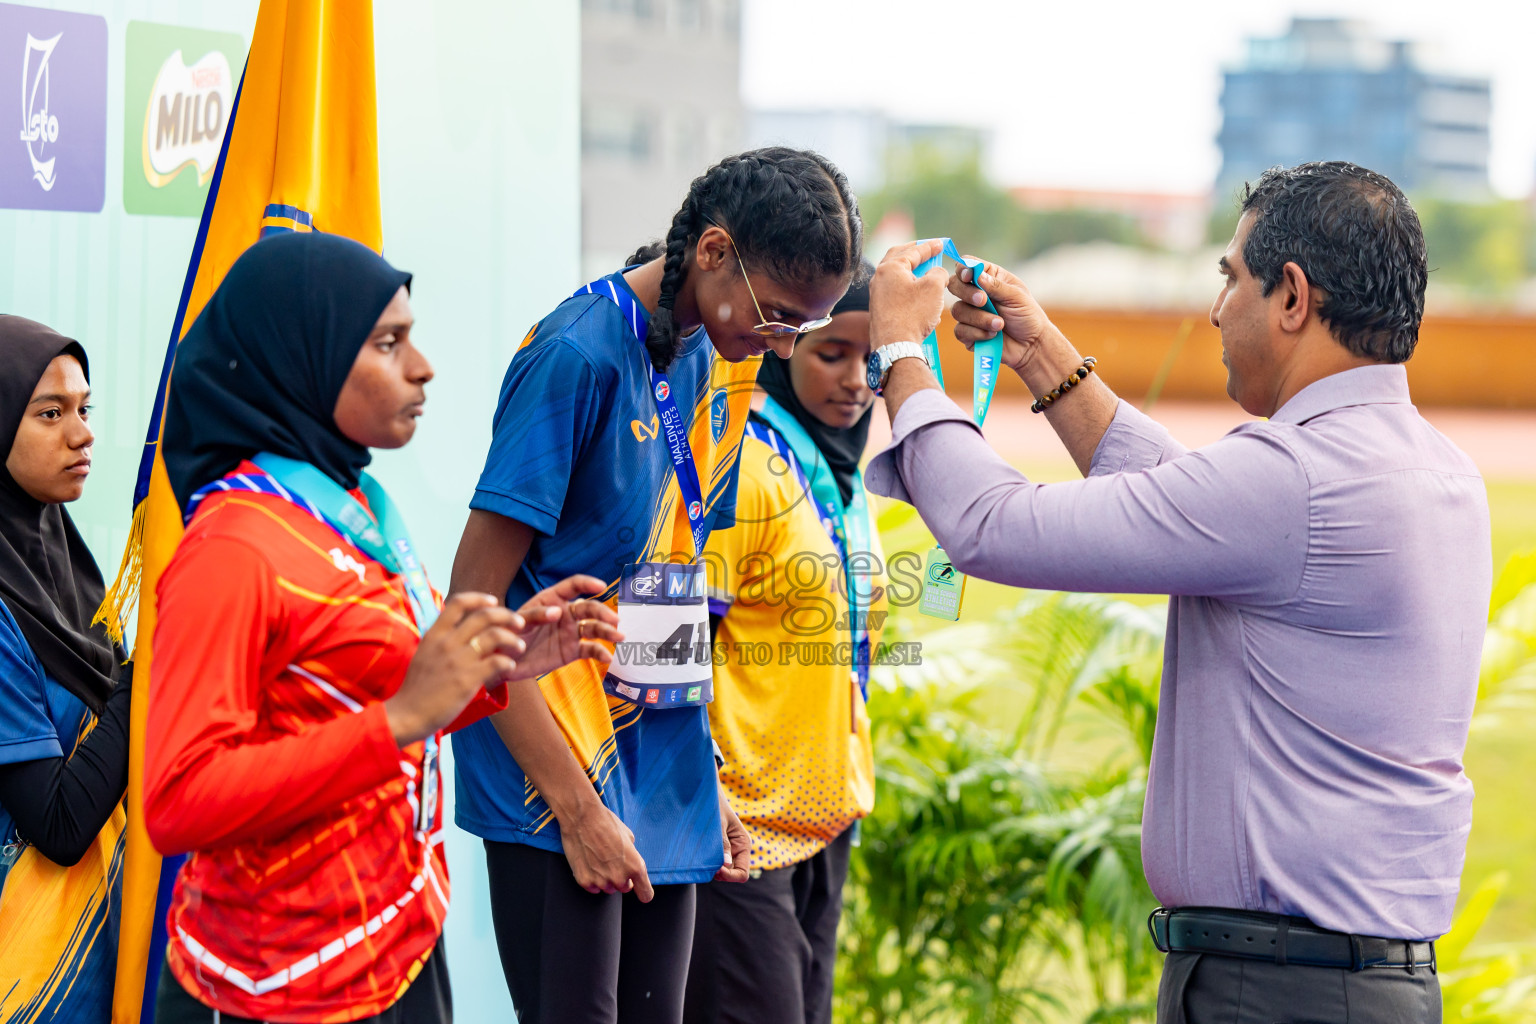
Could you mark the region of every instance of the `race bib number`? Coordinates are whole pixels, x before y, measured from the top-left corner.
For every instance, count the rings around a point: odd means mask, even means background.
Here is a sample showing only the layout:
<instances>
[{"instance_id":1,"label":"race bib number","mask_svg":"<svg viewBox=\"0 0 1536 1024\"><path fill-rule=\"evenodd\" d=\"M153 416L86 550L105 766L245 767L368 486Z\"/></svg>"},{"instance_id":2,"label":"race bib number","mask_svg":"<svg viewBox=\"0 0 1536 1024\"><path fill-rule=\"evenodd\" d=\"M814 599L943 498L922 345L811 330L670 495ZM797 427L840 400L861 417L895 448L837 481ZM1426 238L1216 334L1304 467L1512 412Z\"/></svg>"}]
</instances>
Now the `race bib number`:
<instances>
[{"instance_id":1,"label":"race bib number","mask_svg":"<svg viewBox=\"0 0 1536 1024\"><path fill-rule=\"evenodd\" d=\"M604 683L605 692L640 706L656 709L698 706L712 701L712 657L703 563L644 562L626 566L620 583L617 606L620 630L626 639L617 646Z\"/></svg>"}]
</instances>

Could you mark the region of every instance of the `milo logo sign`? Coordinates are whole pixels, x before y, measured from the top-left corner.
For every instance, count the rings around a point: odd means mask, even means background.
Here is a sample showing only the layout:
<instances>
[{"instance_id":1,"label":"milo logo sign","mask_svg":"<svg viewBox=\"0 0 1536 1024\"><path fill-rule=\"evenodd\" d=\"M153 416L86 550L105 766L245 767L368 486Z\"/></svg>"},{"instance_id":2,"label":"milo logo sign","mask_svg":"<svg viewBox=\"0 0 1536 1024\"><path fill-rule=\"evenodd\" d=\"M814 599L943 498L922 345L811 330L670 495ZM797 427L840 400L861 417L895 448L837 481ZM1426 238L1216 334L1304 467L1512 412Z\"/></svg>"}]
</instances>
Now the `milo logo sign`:
<instances>
[{"instance_id":1,"label":"milo logo sign","mask_svg":"<svg viewBox=\"0 0 1536 1024\"><path fill-rule=\"evenodd\" d=\"M224 53L213 51L188 68L179 49L163 62L150 94L142 142L145 176L153 186L162 187L183 168L195 168L200 185L208 180L216 164L234 92L229 63Z\"/></svg>"},{"instance_id":2,"label":"milo logo sign","mask_svg":"<svg viewBox=\"0 0 1536 1024\"><path fill-rule=\"evenodd\" d=\"M233 111L239 71L244 62L245 46L240 36L130 20L127 32L124 151L124 205L128 213L196 216L200 215Z\"/></svg>"}]
</instances>

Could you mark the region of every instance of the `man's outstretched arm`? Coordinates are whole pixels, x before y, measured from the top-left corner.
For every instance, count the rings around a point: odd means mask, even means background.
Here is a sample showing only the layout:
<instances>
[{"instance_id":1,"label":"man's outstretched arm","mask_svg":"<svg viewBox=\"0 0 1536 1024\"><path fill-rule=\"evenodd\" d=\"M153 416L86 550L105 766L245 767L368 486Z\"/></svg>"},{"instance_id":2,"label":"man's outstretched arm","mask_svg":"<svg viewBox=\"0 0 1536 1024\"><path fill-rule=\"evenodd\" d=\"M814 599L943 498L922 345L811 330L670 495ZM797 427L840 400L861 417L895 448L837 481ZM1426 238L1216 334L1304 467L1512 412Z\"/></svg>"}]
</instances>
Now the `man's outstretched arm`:
<instances>
[{"instance_id":1,"label":"man's outstretched arm","mask_svg":"<svg viewBox=\"0 0 1536 1024\"><path fill-rule=\"evenodd\" d=\"M1058 404L1056 429L1071 436L1081 466L1099 474L1078 483L1034 485L993 451L972 421L939 390L932 372L917 358L895 363L884 389L893 422L891 446L872 460L865 474L870 491L913 503L958 569L1013 586L1084 591L1170 593L1271 600L1295 591L1305 550L1279 541L1306 532L1307 480L1298 460L1268 432L1240 432L1190 457L1150 420L1116 400L1107 387L1079 386ZM894 249L878 269L871 295L872 342L923 338L939 318L942 278L936 273L916 279L911 271L937 249L927 243ZM1030 367L1013 351L1012 365Z\"/></svg>"},{"instance_id":2,"label":"man's outstretched arm","mask_svg":"<svg viewBox=\"0 0 1536 1024\"><path fill-rule=\"evenodd\" d=\"M1016 372L1036 398L1053 390L1082 365L1083 357L1046 315L1021 281L1001 267L987 263L978 289L967 267L950 277L947 286L956 299L951 308L956 321L956 337L968 349L1002 330L1004 339L1003 362ZM896 341L920 341L938 322L942 301L932 282L941 275L931 271L928 280L914 280L911 270L937 251L937 243L925 242L891 249L877 271L871 292L871 344L876 347ZM1044 412L1081 472L1087 476L1096 451L1118 408L1118 398L1097 374L1092 374ZM892 367L883 396L893 423L902 403L916 391L939 387L934 374L917 360L901 360ZM994 314L983 308L989 295L999 313Z\"/></svg>"}]
</instances>

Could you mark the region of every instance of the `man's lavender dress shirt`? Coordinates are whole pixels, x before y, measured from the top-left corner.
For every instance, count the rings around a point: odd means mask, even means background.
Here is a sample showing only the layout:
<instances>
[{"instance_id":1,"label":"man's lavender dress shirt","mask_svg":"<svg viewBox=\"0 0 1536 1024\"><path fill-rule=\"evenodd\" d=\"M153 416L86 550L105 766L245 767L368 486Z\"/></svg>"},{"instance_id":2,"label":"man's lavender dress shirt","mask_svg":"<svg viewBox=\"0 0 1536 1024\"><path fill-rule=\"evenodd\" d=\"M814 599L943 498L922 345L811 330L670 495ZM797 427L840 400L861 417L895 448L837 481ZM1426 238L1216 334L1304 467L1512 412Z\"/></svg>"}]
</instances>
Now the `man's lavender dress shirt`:
<instances>
[{"instance_id":1,"label":"man's lavender dress shirt","mask_svg":"<svg viewBox=\"0 0 1536 1024\"><path fill-rule=\"evenodd\" d=\"M1299 914L1328 929L1393 938L1429 939L1449 929L1470 826L1473 789L1461 763L1475 698L1492 576L1488 509L1483 481L1471 460L1416 413L1402 366L1376 365L1329 376L1300 391L1268 421L1244 424L1208 448L1188 452L1154 421L1122 402L1082 482L1033 485L994 453L968 418L939 391L924 391L908 399L895 419L892 444L871 462L866 475L871 491L913 502L959 570L1010 585L1075 591L1171 594L1163 678L1143 824L1143 864L1153 892L1165 907L1210 906Z\"/></svg>"}]
</instances>

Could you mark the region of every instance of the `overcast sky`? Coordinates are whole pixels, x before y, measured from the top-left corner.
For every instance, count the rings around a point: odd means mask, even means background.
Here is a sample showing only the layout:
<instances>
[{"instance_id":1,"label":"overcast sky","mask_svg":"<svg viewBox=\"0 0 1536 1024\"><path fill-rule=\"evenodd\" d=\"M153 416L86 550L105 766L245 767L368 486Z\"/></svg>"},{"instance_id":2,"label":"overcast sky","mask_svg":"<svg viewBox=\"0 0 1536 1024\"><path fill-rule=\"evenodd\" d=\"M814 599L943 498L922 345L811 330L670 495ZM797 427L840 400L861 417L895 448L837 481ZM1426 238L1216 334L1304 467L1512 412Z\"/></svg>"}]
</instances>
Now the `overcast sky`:
<instances>
[{"instance_id":1,"label":"overcast sky","mask_svg":"<svg viewBox=\"0 0 1536 1024\"><path fill-rule=\"evenodd\" d=\"M1536 172L1536 3L1526 0L1344 0L1271 4L1253 0L1166 0L1162 2L982 0L968 4L910 0L744 0L743 89L747 105L761 107L874 107L903 118L960 120L994 128L994 173L1003 184L1059 185L1091 188L1199 192L1209 189L1217 170L1221 70L1242 59L1246 37L1282 35L1292 15L1349 17L1364 21L1383 36L1426 42L1434 67L1493 79L1491 179L1495 190L1510 196L1530 196Z\"/></svg>"}]
</instances>

